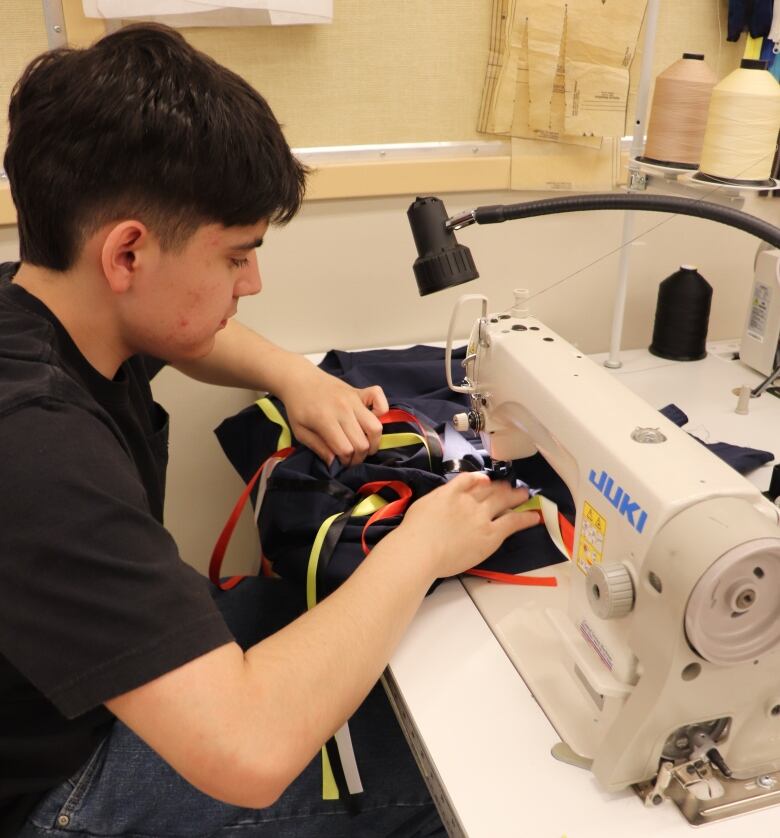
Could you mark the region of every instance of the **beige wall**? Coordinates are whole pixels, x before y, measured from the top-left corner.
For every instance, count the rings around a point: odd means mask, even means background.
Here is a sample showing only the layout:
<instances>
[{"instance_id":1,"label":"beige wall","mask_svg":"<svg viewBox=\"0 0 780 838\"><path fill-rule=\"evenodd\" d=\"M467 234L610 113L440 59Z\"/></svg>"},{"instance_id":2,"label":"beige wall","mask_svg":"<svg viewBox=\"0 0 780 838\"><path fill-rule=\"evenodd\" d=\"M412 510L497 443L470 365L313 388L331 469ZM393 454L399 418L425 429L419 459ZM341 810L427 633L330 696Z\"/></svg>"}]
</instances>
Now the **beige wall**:
<instances>
[{"instance_id":1,"label":"beige wall","mask_svg":"<svg viewBox=\"0 0 780 838\"><path fill-rule=\"evenodd\" d=\"M473 139L479 137L475 129L487 61L492 0L392 0L385 2L334 0L334 22L329 25L278 27L216 28L182 30L191 42L248 79L266 97L286 130L289 142L296 147ZM743 46L725 43L726 0L662 0L654 59L655 75L687 51L704 51L711 66L723 76L737 65ZM6 103L12 84L31 57L47 48L41 0L2 0L3 52L0 62L0 102ZM76 45L90 42L102 28L95 21L84 23L79 0L63 0L69 39ZM7 133L4 106L0 112L0 148ZM631 69L632 89L636 90L640 62L635 60Z\"/></svg>"}]
</instances>

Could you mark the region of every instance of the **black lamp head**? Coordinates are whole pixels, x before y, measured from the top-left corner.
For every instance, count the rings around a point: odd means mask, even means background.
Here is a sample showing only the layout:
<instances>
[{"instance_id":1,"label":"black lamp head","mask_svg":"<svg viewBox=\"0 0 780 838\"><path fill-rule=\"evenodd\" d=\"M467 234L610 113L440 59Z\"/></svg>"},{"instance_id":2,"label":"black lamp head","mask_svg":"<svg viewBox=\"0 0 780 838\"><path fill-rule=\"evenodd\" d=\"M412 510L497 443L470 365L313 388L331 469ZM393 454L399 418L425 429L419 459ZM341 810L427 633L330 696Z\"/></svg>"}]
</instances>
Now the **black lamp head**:
<instances>
[{"instance_id":1,"label":"black lamp head","mask_svg":"<svg viewBox=\"0 0 780 838\"><path fill-rule=\"evenodd\" d=\"M407 213L419 256L415 261L413 268L420 295L425 295L475 279L479 276L469 249L457 242L453 231L446 227L447 215L442 201L434 197L418 197L410 206Z\"/></svg>"}]
</instances>

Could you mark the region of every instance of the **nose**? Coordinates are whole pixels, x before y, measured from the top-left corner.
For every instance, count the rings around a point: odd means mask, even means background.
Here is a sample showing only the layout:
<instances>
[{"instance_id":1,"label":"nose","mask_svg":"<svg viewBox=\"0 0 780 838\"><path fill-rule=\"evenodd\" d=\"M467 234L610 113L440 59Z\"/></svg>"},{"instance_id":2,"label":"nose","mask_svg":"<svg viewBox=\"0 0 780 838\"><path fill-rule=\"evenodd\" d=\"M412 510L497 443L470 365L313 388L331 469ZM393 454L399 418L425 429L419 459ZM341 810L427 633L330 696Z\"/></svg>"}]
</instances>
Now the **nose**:
<instances>
[{"instance_id":1,"label":"nose","mask_svg":"<svg viewBox=\"0 0 780 838\"><path fill-rule=\"evenodd\" d=\"M241 275L236 282L235 291L235 296L238 297L257 294L262 290L262 282L258 265L256 252L252 252L249 257L249 264L241 271Z\"/></svg>"}]
</instances>

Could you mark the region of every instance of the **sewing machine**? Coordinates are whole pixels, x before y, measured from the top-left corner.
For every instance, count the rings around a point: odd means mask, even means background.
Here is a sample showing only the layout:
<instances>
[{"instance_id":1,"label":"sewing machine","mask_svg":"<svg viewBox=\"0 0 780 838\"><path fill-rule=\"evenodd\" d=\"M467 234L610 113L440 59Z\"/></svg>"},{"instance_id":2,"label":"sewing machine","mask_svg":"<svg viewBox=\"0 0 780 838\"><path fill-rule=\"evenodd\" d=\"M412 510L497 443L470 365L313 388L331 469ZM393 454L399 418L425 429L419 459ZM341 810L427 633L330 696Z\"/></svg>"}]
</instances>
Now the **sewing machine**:
<instances>
[{"instance_id":1,"label":"sewing machine","mask_svg":"<svg viewBox=\"0 0 780 838\"><path fill-rule=\"evenodd\" d=\"M780 781L780 531L777 508L758 489L529 313L522 292L517 292L512 308L488 315L486 298L476 294L461 298L451 320L448 353L457 314L466 301L481 300L482 311L469 339L464 383L449 381L454 390L470 393L471 410L457 421L480 432L494 461L510 461L539 451L564 479L577 505L573 560L544 570L557 576L557 588L504 587L473 578L465 582L470 595L561 738L556 756L589 768L605 791L635 786L649 807L672 797L692 823L702 823L776 803Z\"/></svg>"}]
</instances>

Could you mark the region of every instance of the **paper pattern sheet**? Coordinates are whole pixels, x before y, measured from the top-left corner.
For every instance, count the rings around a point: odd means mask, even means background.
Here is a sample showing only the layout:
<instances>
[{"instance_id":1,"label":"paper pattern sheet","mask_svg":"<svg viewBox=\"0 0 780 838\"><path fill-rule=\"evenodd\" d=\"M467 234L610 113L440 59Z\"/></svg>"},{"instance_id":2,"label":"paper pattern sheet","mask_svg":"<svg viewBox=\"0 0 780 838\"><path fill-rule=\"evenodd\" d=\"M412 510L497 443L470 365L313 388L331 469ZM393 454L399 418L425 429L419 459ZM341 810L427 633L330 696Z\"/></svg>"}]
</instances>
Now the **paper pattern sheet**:
<instances>
[{"instance_id":1,"label":"paper pattern sheet","mask_svg":"<svg viewBox=\"0 0 780 838\"><path fill-rule=\"evenodd\" d=\"M628 69L633 58L647 0L494 0L490 53L477 130L504 135L530 142L513 142L513 189L530 167L514 162L515 154L530 154L534 165L554 169L541 177L548 189L585 188L612 186L606 179L617 174L617 142L604 149L605 138L621 137L624 131L629 81ZM550 145L578 147L603 152L596 155L554 148ZM593 177L572 175L578 166L593 166Z\"/></svg>"},{"instance_id":2,"label":"paper pattern sheet","mask_svg":"<svg viewBox=\"0 0 780 838\"><path fill-rule=\"evenodd\" d=\"M603 138L600 148L591 148L560 143L512 138L512 150L510 180L510 188L514 190L571 191L610 191L618 180L620 161L620 141L616 138Z\"/></svg>"},{"instance_id":3,"label":"paper pattern sheet","mask_svg":"<svg viewBox=\"0 0 780 838\"><path fill-rule=\"evenodd\" d=\"M566 132L620 137L624 130L629 81L629 71L646 6L646 0L568 0L565 70L566 109L565 114Z\"/></svg>"},{"instance_id":4,"label":"paper pattern sheet","mask_svg":"<svg viewBox=\"0 0 780 838\"><path fill-rule=\"evenodd\" d=\"M509 91L505 86L500 84L499 80L505 65L504 54L506 38L504 33L506 22L510 14L510 8L516 0L493 0L492 6L491 29L487 66L479 117L477 123L477 130L486 133L502 133L495 129L495 113L498 97L505 99Z\"/></svg>"},{"instance_id":5,"label":"paper pattern sheet","mask_svg":"<svg viewBox=\"0 0 780 838\"><path fill-rule=\"evenodd\" d=\"M176 27L279 25L323 23L331 23L333 18L333 0L81 0L85 17L115 19L142 19L160 22Z\"/></svg>"}]
</instances>

